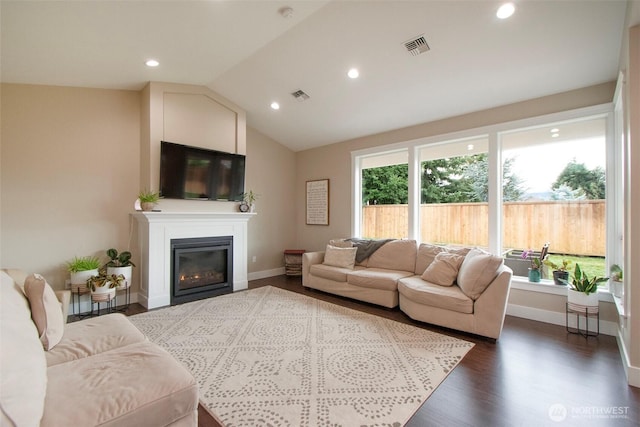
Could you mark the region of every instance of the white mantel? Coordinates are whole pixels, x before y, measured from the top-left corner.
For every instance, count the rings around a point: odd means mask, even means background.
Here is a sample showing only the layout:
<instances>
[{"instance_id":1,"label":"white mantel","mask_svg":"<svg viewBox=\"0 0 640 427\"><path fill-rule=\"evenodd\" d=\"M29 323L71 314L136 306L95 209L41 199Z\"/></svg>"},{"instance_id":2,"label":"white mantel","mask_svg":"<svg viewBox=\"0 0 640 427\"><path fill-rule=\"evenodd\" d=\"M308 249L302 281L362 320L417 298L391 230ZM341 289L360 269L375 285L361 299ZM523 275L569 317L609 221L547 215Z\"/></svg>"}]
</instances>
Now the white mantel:
<instances>
[{"instance_id":1,"label":"white mantel","mask_svg":"<svg viewBox=\"0 0 640 427\"><path fill-rule=\"evenodd\" d=\"M139 303L149 309L161 307L170 305L171 279L171 239L207 237L233 236L233 292L248 288L247 224L249 220L256 214L246 213L224 212L137 212L132 214L138 224L138 241L141 253Z\"/></svg>"}]
</instances>

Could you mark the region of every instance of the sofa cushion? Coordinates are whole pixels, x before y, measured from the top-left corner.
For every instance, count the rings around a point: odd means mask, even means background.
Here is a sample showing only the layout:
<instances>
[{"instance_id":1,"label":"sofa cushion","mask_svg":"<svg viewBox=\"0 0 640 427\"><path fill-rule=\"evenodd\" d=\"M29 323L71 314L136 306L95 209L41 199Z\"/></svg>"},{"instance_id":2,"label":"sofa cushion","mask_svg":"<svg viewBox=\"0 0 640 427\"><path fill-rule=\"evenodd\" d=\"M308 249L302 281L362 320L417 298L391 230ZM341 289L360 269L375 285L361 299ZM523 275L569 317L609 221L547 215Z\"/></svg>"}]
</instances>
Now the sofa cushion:
<instances>
[{"instance_id":1,"label":"sofa cushion","mask_svg":"<svg viewBox=\"0 0 640 427\"><path fill-rule=\"evenodd\" d=\"M421 278L429 282L443 286L452 286L456 280L459 269L464 259L464 256L446 252L442 252L437 254L434 260L424 272L421 276Z\"/></svg>"},{"instance_id":2,"label":"sofa cushion","mask_svg":"<svg viewBox=\"0 0 640 427\"><path fill-rule=\"evenodd\" d=\"M197 409L198 401L198 388L193 376L165 350L147 340L77 360L72 363L64 363L49 367L45 410L41 426L102 426L106 427L125 426L166 426Z\"/></svg>"},{"instance_id":3,"label":"sofa cushion","mask_svg":"<svg viewBox=\"0 0 640 427\"><path fill-rule=\"evenodd\" d=\"M442 252L446 252L446 247L434 245L423 243L418 246L415 269L415 274L420 275L424 273L429 266L434 260L437 255Z\"/></svg>"},{"instance_id":4,"label":"sofa cushion","mask_svg":"<svg viewBox=\"0 0 640 427\"><path fill-rule=\"evenodd\" d=\"M0 426L38 426L43 413L47 381L47 374L44 350L35 325L31 318L28 301L21 289L7 273L3 271L0 276Z\"/></svg>"},{"instance_id":5,"label":"sofa cushion","mask_svg":"<svg viewBox=\"0 0 640 427\"><path fill-rule=\"evenodd\" d=\"M347 282L352 285L361 287L385 290L397 291L397 282L400 278L412 276L414 274L409 271L403 271L375 268L366 268L347 273Z\"/></svg>"},{"instance_id":6,"label":"sofa cushion","mask_svg":"<svg viewBox=\"0 0 640 427\"><path fill-rule=\"evenodd\" d=\"M394 240L384 244L369 257L367 267L372 268L379 268L392 270L407 271L413 272L415 268L415 264L417 251L416 240Z\"/></svg>"},{"instance_id":7,"label":"sofa cushion","mask_svg":"<svg viewBox=\"0 0 640 427\"><path fill-rule=\"evenodd\" d=\"M45 354L47 365L50 366L83 358L125 346L134 343L145 341L146 337L121 313L114 313L87 319L66 325L64 336L58 345Z\"/></svg>"},{"instance_id":8,"label":"sofa cushion","mask_svg":"<svg viewBox=\"0 0 640 427\"><path fill-rule=\"evenodd\" d=\"M323 264L325 265L344 268L353 269L355 264L355 260L357 248L353 247L346 248L336 247L331 245L327 245L324 257Z\"/></svg>"},{"instance_id":9,"label":"sofa cushion","mask_svg":"<svg viewBox=\"0 0 640 427\"><path fill-rule=\"evenodd\" d=\"M478 249L472 249L465 258L460 268L457 281L460 288L466 295L475 300L480 296L497 275L499 269L502 265L504 261L503 257L496 256Z\"/></svg>"},{"instance_id":10,"label":"sofa cushion","mask_svg":"<svg viewBox=\"0 0 640 427\"><path fill-rule=\"evenodd\" d=\"M434 260L438 253L445 252L452 253L457 255L464 256L470 251L470 248L459 248L447 247L423 243L419 247L417 251L415 274L420 275L424 273L424 272Z\"/></svg>"},{"instance_id":11,"label":"sofa cushion","mask_svg":"<svg viewBox=\"0 0 640 427\"><path fill-rule=\"evenodd\" d=\"M425 305L472 315L474 307L474 303L472 299L465 295L458 286L445 287L427 282L417 276L407 277L398 281L398 291L405 297L417 303Z\"/></svg>"},{"instance_id":12,"label":"sofa cushion","mask_svg":"<svg viewBox=\"0 0 640 427\"><path fill-rule=\"evenodd\" d=\"M45 350L51 350L55 345L59 343L63 336L65 323L62 312L62 308L53 290L43 277L38 274L31 274L25 279L24 286L24 291L29 301L31 312L31 316L40 335L40 340Z\"/></svg>"},{"instance_id":13,"label":"sofa cushion","mask_svg":"<svg viewBox=\"0 0 640 427\"><path fill-rule=\"evenodd\" d=\"M352 269L337 267L321 264L314 264L310 266L310 274L314 276L323 278L339 282L347 282L347 274L352 272ZM362 268L360 267L353 267L356 268Z\"/></svg>"}]
</instances>

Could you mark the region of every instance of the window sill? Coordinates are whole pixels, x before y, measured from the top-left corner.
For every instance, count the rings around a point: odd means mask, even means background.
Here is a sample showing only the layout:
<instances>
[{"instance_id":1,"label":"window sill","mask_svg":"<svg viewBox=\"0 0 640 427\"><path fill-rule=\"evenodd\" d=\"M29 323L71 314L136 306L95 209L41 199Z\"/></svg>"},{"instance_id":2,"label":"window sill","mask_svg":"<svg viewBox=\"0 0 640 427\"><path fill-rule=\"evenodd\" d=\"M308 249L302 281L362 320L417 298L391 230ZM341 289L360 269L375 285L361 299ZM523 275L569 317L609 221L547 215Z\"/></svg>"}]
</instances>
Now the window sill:
<instances>
[{"instance_id":1,"label":"window sill","mask_svg":"<svg viewBox=\"0 0 640 427\"><path fill-rule=\"evenodd\" d=\"M528 281L527 278L519 276L513 276L510 288L534 292L566 296L567 292L567 286L561 286L557 285L551 280L543 279L538 283L533 283ZM600 301L615 303L614 296L606 289L598 289L598 296ZM619 310L622 308L621 304Z\"/></svg>"}]
</instances>

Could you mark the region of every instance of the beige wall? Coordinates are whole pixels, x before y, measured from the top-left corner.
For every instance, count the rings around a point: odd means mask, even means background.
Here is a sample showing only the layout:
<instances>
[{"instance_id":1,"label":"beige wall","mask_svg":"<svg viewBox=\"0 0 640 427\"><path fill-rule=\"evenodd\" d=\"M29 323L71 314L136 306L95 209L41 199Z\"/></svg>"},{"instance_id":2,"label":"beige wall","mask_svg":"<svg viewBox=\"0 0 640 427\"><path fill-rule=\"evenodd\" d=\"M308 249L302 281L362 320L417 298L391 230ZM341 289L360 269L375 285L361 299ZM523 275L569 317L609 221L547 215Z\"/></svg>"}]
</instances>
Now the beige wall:
<instances>
[{"instance_id":1,"label":"beige wall","mask_svg":"<svg viewBox=\"0 0 640 427\"><path fill-rule=\"evenodd\" d=\"M54 287L62 289L68 276L63 264L74 256L103 255L107 248L114 247L123 250L128 247L130 229L129 216L138 192L139 184L140 92L109 90L2 84L1 210L1 245L0 266L14 267L44 274Z\"/></svg>"},{"instance_id":2,"label":"beige wall","mask_svg":"<svg viewBox=\"0 0 640 427\"><path fill-rule=\"evenodd\" d=\"M283 267L283 250L295 248L296 238L295 195L295 154L287 148L248 126L247 131L247 149L246 180L245 185L246 191L253 190L259 196L256 202L256 209L257 215L248 222L248 273L263 272ZM251 261L256 255L256 262Z\"/></svg>"},{"instance_id":3,"label":"beige wall","mask_svg":"<svg viewBox=\"0 0 640 427\"><path fill-rule=\"evenodd\" d=\"M129 215L133 210L133 204L141 187L141 170L150 164L149 145L140 143L143 136L149 134L148 105L142 102L145 92L42 86L3 84L2 89L0 258L0 266L22 268L30 272L42 272L55 288L62 289L68 275L63 266L65 261L75 256L101 255L112 245L123 250L129 246L130 221ZM296 246L295 211L295 153L250 128L246 139L246 188L258 192L257 214L249 223L249 272L276 271L283 266L283 250ZM194 202L204 209L236 211L238 203L224 202ZM135 263L139 258L134 237L131 243Z\"/></svg>"}]
</instances>

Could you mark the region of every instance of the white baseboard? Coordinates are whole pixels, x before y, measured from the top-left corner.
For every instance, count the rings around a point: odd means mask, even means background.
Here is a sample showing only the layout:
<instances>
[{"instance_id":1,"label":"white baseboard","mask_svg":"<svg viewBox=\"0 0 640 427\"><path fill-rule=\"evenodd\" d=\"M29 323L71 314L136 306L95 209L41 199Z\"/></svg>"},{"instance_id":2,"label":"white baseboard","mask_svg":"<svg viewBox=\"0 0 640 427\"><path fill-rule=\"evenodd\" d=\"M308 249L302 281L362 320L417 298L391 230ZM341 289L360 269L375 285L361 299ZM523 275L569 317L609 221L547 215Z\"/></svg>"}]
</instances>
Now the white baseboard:
<instances>
[{"instance_id":1,"label":"white baseboard","mask_svg":"<svg viewBox=\"0 0 640 427\"><path fill-rule=\"evenodd\" d=\"M619 332L616 336L617 342L621 356L625 373L627 377L628 384L635 387L640 387L640 368L631 365L627 349L625 345L621 334L622 332L620 329Z\"/></svg>"},{"instance_id":2,"label":"white baseboard","mask_svg":"<svg viewBox=\"0 0 640 427\"><path fill-rule=\"evenodd\" d=\"M566 326L566 317L565 313L546 310L524 306L511 304L508 304L507 309L507 314L513 316L546 323L563 326ZM614 322L600 320L600 333L605 335L616 336L618 335L618 324Z\"/></svg>"},{"instance_id":3,"label":"white baseboard","mask_svg":"<svg viewBox=\"0 0 640 427\"><path fill-rule=\"evenodd\" d=\"M248 274L248 280L254 280L283 275L285 274L285 267L281 267L275 269L259 271L257 272L253 272Z\"/></svg>"}]
</instances>

